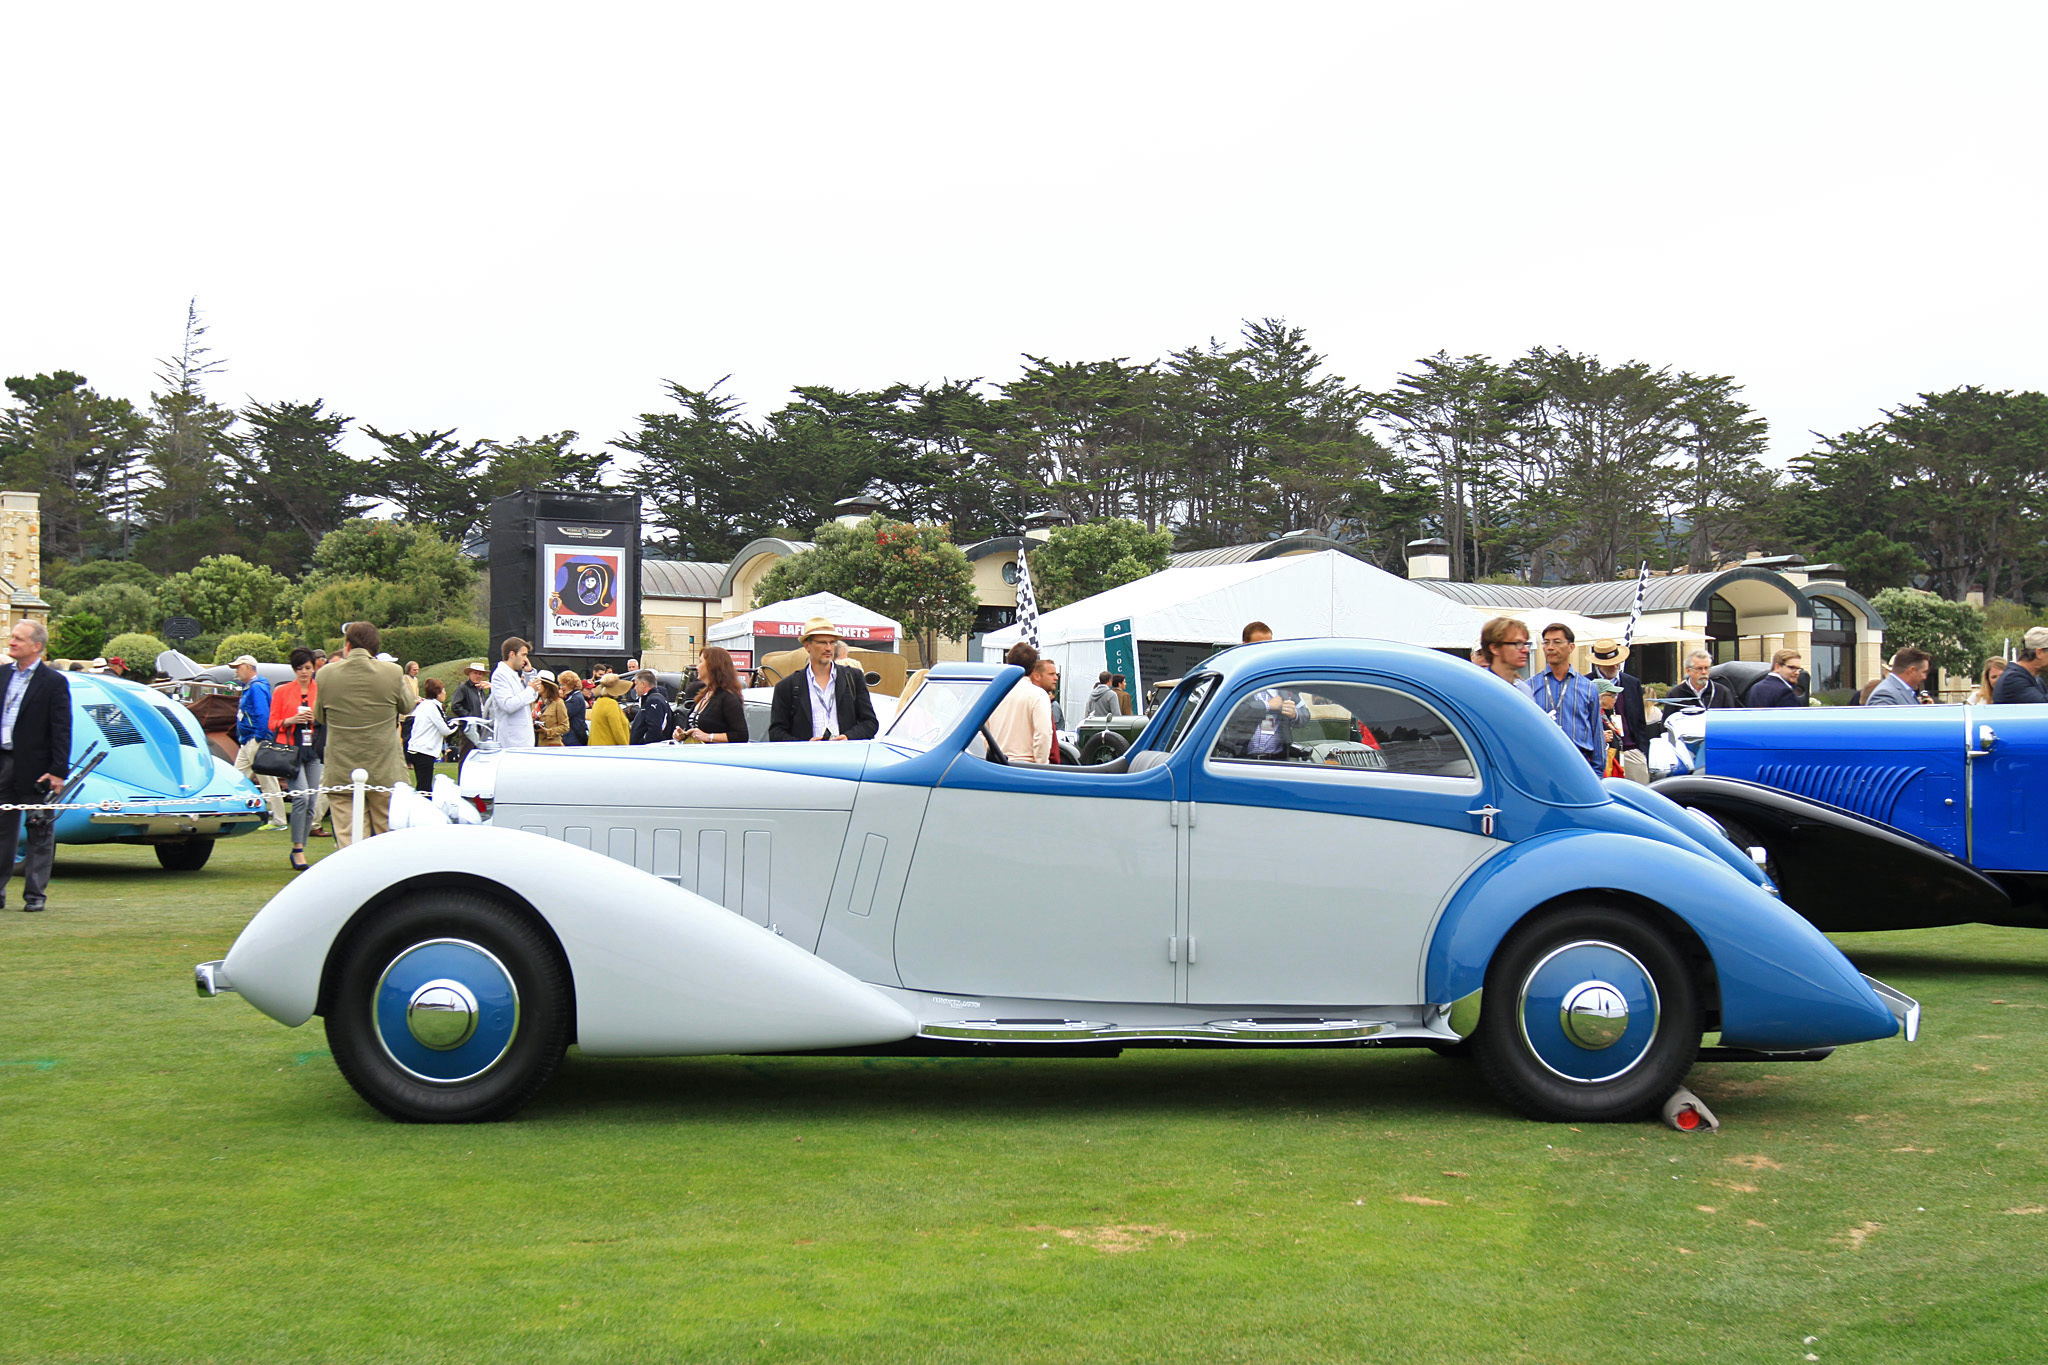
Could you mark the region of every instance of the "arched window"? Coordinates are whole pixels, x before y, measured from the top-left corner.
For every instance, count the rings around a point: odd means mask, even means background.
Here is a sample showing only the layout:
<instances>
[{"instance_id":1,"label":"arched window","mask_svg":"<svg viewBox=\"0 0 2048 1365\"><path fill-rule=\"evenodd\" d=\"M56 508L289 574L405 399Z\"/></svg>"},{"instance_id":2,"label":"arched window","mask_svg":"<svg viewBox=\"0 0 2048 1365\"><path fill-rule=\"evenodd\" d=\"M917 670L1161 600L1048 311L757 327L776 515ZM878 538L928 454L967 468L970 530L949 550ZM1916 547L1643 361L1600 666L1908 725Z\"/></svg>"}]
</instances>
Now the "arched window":
<instances>
[{"instance_id":1,"label":"arched window","mask_svg":"<svg viewBox=\"0 0 2048 1365\"><path fill-rule=\"evenodd\" d=\"M1821 597L1812 600L1813 622L1811 656L1808 661L1814 691L1858 687L1855 671L1855 635L1853 618L1837 604Z\"/></svg>"},{"instance_id":2,"label":"arched window","mask_svg":"<svg viewBox=\"0 0 2048 1365\"><path fill-rule=\"evenodd\" d=\"M1739 631L1735 607L1717 593L1709 602L1707 628L1708 646L1717 664L1738 658Z\"/></svg>"}]
</instances>

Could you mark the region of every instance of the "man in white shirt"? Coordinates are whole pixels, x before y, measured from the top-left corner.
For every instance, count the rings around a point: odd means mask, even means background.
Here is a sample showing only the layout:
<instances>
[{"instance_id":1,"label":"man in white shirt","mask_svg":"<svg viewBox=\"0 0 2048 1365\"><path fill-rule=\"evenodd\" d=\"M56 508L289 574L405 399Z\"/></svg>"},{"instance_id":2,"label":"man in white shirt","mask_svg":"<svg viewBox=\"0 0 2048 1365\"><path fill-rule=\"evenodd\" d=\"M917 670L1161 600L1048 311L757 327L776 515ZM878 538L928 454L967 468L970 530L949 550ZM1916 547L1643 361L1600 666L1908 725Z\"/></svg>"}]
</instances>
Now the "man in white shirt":
<instances>
[{"instance_id":1,"label":"man in white shirt","mask_svg":"<svg viewBox=\"0 0 2048 1365\"><path fill-rule=\"evenodd\" d=\"M1026 673L996 707L987 724L996 744L1010 762L1049 763L1054 735L1050 693L1051 679L1056 677L1056 667L1051 659L1041 659L1033 646L1020 642L1005 655L1005 662L1025 667Z\"/></svg>"},{"instance_id":2,"label":"man in white shirt","mask_svg":"<svg viewBox=\"0 0 2048 1365\"><path fill-rule=\"evenodd\" d=\"M532 709L539 692L525 680L530 658L530 644L519 637L508 637L503 644L501 662L493 672L490 691L485 703L497 744L504 749L536 747Z\"/></svg>"}]
</instances>

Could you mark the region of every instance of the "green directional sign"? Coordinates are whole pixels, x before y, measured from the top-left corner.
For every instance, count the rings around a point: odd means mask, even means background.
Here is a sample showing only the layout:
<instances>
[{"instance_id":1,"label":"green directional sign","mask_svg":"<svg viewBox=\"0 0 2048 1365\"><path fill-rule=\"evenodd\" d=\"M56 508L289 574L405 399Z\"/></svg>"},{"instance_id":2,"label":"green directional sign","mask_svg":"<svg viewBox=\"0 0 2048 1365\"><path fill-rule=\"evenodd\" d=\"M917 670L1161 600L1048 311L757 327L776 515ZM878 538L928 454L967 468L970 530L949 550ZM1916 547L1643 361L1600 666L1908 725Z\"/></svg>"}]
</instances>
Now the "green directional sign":
<instances>
[{"instance_id":1,"label":"green directional sign","mask_svg":"<svg viewBox=\"0 0 2048 1365\"><path fill-rule=\"evenodd\" d=\"M1107 623L1104 628L1105 668L1111 673L1124 675L1129 693L1134 697L1142 696L1131 619Z\"/></svg>"}]
</instances>

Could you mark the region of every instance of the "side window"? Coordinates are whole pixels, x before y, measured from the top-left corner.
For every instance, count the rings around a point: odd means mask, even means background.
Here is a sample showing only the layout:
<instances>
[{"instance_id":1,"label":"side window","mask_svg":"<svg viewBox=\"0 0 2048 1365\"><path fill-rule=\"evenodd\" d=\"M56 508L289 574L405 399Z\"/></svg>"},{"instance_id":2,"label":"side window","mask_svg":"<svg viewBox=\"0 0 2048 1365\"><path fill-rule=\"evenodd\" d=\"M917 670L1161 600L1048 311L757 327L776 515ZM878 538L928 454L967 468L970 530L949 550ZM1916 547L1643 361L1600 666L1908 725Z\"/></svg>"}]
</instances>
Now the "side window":
<instances>
[{"instance_id":1,"label":"side window","mask_svg":"<svg viewBox=\"0 0 2048 1365\"><path fill-rule=\"evenodd\" d=\"M1175 751L1215 696L1220 681L1214 674L1197 679L1181 693L1177 707L1167 720L1160 749L1168 753Z\"/></svg>"},{"instance_id":2,"label":"side window","mask_svg":"<svg viewBox=\"0 0 2048 1365\"><path fill-rule=\"evenodd\" d=\"M1290 765L1365 770L1440 777L1468 778L1477 774L1468 749L1450 724L1427 704L1394 689L1354 683L1306 680L1262 687L1240 698L1221 728L1209 759L1216 762Z\"/></svg>"}]
</instances>

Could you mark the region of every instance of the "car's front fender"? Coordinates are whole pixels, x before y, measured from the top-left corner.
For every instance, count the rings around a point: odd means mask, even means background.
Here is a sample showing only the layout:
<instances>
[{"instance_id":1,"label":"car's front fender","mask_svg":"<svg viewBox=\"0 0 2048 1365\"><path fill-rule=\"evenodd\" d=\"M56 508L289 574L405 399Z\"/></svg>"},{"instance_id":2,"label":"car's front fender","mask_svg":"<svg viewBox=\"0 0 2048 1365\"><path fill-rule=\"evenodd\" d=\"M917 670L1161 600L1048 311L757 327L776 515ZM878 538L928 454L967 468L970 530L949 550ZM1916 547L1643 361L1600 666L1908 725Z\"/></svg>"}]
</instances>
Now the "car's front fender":
<instances>
[{"instance_id":1,"label":"car's front fender","mask_svg":"<svg viewBox=\"0 0 2048 1365\"><path fill-rule=\"evenodd\" d=\"M327 958L348 925L365 906L454 879L528 906L544 920L568 958L576 994L576 1041L587 1054L679 1055L777 1051L868 1045L910 1037L918 1026L903 1006L794 944L700 896L589 850L512 829L444 826L393 831L331 854L273 898L241 933L225 961L226 978L258 1009L290 1027L303 1023L316 1011Z\"/></svg>"},{"instance_id":2,"label":"car's front fender","mask_svg":"<svg viewBox=\"0 0 2048 1365\"><path fill-rule=\"evenodd\" d=\"M1433 934L1426 965L1427 999L1448 1004L1482 987L1488 964L1501 940L1531 909L1569 896L1616 894L1662 906L1690 926L1712 959L1718 981L1723 1042L1729 1046L1774 1051L1806 1050L1888 1037L1898 1032L1898 1021L1847 959L1811 925L1720 861L1665 843L1598 831L1563 831L1524 842L1483 864L1455 895Z\"/></svg>"}]
</instances>

